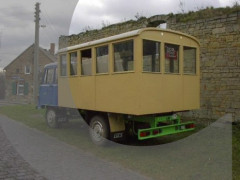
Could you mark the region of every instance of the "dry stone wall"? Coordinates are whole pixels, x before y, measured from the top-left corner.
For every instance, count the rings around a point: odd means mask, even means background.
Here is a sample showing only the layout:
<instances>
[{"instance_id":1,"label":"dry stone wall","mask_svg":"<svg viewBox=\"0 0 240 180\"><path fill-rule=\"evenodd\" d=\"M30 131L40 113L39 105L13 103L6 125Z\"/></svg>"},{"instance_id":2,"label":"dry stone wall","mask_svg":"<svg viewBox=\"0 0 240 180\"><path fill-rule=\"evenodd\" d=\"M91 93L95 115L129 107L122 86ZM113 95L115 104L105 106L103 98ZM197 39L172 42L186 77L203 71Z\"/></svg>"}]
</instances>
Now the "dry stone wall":
<instances>
[{"instance_id":1,"label":"dry stone wall","mask_svg":"<svg viewBox=\"0 0 240 180\"><path fill-rule=\"evenodd\" d=\"M234 12L236 13L219 16L207 19L203 19L184 23L177 23L173 21L168 24L168 28L176 30L193 35L194 36L199 39L201 47L201 109L197 111L193 111L184 115L193 116L199 119L216 119L227 113L231 113L235 121L240 121L240 31L240 12Z\"/></svg>"},{"instance_id":2,"label":"dry stone wall","mask_svg":"<svg viewBox=\"0 0 240 180\"><path fill-rule=\"evenodd\" d=\"M240 121L240 31L240 11L236 11L236 12L219 16L213 16L210 18L205 18L203 17L197 20L193 20L186 22L178 22L177 15L159 15L148 18L141 18L136 21L130 21L105 27L100 30L94 30L76 35L66 36L61 36L59 39L59 47L62 48L70 45L74 45L105 37L106 37L140 28L158 26L160 23L167 22L167 28L180 31L195 36L200 41L201 49L201 58L200 62L201 68L201 109L182 114L183 116L198 120L202 120L206 122L217 119L227 113L232 113L234 121Z\"/></svg>"}]
</instances>

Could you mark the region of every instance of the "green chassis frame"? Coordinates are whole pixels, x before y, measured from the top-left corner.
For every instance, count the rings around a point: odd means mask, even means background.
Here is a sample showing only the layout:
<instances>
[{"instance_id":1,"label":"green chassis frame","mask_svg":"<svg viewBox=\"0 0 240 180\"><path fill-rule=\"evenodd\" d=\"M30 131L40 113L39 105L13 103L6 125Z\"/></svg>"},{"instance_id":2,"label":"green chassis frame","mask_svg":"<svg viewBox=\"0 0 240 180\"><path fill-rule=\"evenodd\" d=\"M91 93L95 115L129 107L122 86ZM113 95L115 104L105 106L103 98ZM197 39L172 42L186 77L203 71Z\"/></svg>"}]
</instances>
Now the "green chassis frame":
<instances>
[{"instance_id":1,"label":"green chassis frame","mask_svg":"<svg viewBox=\"0 0 240 180\"><path fill-rule=\"evenodd\" d=\"M178 115L174 114L174 115L167 116L153 117L146 116L142 117L133 117L131 120L139 122L148 123L149 123L150 127L150 128L143 129L139 129L137 133L138 137L139 140L143 140L153 138L179 133L184 132L191 131L195 129L194 126L194 122L191 122L181 123L180 118ZM167 123L163 125L162 126L163 123Z\"/></svg>"}]
</instances>

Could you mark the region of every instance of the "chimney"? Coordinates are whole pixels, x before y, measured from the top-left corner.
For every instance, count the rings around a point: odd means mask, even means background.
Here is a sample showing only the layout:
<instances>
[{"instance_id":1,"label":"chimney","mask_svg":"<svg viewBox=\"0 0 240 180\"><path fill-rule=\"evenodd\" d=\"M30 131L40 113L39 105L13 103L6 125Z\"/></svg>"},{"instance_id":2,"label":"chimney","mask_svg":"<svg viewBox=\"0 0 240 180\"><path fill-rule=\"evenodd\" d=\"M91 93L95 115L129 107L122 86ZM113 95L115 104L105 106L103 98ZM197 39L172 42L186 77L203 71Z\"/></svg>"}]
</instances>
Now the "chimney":
<instances>
[{"instance_id":1,"label":"chimney","mask_svg":"<svg viewBox=\"0 0 240 180\"><path fill-rule=\"evenodd\" d=\"M55 43L50 43L50 47L49 51L53 56L55 53Z\"/></svg>"}]
</instances>

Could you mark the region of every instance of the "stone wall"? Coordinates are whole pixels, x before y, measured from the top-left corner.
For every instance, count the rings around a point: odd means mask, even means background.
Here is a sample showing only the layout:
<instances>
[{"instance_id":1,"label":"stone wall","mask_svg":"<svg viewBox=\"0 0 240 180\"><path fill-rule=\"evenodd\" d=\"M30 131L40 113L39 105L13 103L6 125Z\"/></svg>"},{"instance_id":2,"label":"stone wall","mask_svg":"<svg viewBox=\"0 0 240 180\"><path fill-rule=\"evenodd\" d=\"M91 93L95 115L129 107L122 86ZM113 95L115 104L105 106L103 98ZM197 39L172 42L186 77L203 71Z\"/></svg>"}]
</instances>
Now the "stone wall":
<instances>
[{"instance_id":1,"label":"stone wall","mask_svg":"<svg viewBox=\"0 0 240 180\"><path fill-rule=\"evenodd\" d=\"M59 39L59 47L62 48L70 45L74 45L101 38L145 27L156 27L160 24L166 22L167 24L167 28L180 31L194 36L199 39L201 47L201 109L183 114L184 116L206 121L216 119L227 113L231 113L235 121L240 121L240 43L240 12L237 8L237 11L219 15L215 15L215 13L211 13L211 17L194 19L186 22L179 22L179 15L159 15L148 18L141 18L136 21L130 21L109 26L99 30L88 31L77 35L65 36L61 36ZM190 16L194 16L193 12Z\"/></svg>"},{"instance_id":2,"label":"stone wall","mask_svg":"<svg viewBox=\"0 0 240 180\"><path fill-rule=\"evenodd\" d=\"M193 116L199 119L216 119L227 113L231 113L236 121L240 121L240 11L231 14L213 17L212 18L204 19L182 23L172 22L168 24L168 28L176 30L193 35L194 36L199 39L201 47L201 109L198 111L193 111L184 115Z\"/></svg>"}]
</instances>

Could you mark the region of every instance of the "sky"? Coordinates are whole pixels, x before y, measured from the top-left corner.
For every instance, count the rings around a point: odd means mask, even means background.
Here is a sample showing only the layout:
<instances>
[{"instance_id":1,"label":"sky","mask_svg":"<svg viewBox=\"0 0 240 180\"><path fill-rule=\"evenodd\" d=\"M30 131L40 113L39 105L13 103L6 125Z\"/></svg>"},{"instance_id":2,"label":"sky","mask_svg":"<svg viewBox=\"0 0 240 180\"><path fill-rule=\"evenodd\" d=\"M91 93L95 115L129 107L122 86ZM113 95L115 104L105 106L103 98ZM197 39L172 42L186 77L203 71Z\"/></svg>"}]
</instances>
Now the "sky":
<instances>
[{"instance_id":1,"label":"sky","mask_svg":"<svg viewBox=\"0 0 240 180\"><path fill-rule=\"evenodd\" d=\"M31 45L34 43L34 35L35 31L34 16L36 2L39 2L41 11L40 16L40 46L46 49L50 49L50 43L55 43L57 49L58 39L60 35L77 34L86 30L87 29L98 29L104 26L125 21L132 19L136 19L135 16L137 15L148 17L159 14L178 13L183 12L194 11L208 6L219 7L231 6L237 1L240 5L240 0L168 0L166 3L166 0L68 0L23 0L19 1L13 0L0 0L0 70L6 66ZM181 1L183 5L179 5Z\"/></svg>"}]
</instances>

